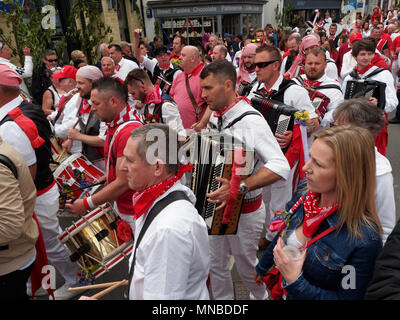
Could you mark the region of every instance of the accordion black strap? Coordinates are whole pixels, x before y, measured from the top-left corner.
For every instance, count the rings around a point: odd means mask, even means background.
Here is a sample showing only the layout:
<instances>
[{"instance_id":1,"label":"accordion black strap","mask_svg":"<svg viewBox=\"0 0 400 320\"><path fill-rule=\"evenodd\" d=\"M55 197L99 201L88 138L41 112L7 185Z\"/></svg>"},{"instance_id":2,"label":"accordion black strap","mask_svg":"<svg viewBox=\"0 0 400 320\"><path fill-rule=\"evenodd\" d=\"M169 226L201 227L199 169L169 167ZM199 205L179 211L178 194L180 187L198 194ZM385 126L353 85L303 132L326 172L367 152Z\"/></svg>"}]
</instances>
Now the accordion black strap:
<instances>
[{"instance_id":1,"label":"accordion black strap","mask_svg":"<svg viewBox=\"0 0 400 320\"><path fill-rule=\"evenodd\" d=\"M322 85L314 88L314 87L312 88L318 90L316 91L323 89L336 89L342 92L342 90L340 86L335 84L325 84L327 85Z\"/></svg>"},{"instance_id":2,"label":"accordion black strap","mask_svg":"<svg viewBox=\"0 0 400 320\"><path fill-rule=\"evenodd\" d=\"M136 258L136 252L139 245L144 235L151 223L158 214L165 208L170 204L176 201L181 200L185 200L190 201L188 197L184 191L178 191L180 190L172 192L162 199L155 204L148 214L139 235L136 242L133 254L132 262L129 274L129 281L126 298L127 296L129 299L129 291L132 280Z\"/></svg>"},{"instance_id":3,"label":"accordion black strap","mask_svg":"<svg viewBox=\"0 0 400 320\"><path fill-rule=\"evenodd\" d=\"M260 116L260 114L258 112L254 111L249 111L245 112L237 118L230 122L224 129L227 129L231 127L235 124L241 120L245 117L249 115L256 115Z\"/></svg>"},{"instance_id":4,"label":"accordion black strap","mask_svg":"<svg viewBox=\"0 0 400 320\"><path fill-rule=\"evenodd\" d=\"M378 67L378 68L373 71L368 75L364 78L362 79L367 79L373 76L378 74L383 71L388 70L389 69L383 68ZM360 79L360 77L355 69L353 69L350 74L350 76L356 79Z\"/></svg>"}]
</instances>

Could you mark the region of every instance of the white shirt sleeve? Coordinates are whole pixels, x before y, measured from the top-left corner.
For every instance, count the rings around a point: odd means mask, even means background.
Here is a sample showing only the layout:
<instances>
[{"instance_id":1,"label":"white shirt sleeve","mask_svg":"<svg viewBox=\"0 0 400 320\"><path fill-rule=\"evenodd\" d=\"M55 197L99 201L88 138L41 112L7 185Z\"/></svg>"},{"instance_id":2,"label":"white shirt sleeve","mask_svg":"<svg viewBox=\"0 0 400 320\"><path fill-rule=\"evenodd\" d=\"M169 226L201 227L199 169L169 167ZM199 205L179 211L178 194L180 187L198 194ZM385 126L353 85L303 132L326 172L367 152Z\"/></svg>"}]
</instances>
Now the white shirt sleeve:
<instances>
[{"instance_id":1,"label":"white shirt sleeve","mask_svg":"<svg viewBox=\"0 0 400 320\"><path fill-rule=\"evenodd\" d=\"M325 70L325 74L330 78L336 80L338 80L338 71L337 67L335 63L331 61L332 62L328 62Z\"/></svg>"},{"instance_id":2,"label":"white shirt sleeve","mask_svg":"<svg viewBox=\"0 0 400 320\"><path fill-rule=\"evenodd\" d=\"M150 59L144 56L143 58L143 62L140 65L141 68L144 68L151 72L152 76L154 73L155 66L158 64L156 63L158 63L156 59Z\"/></svg>"},{"instance_id":3,"label":"white shirt sleeve","mask_svg":"<svg viewBox=\"0 0 400 320\"><path fill-rule=\"evenodd\" d=\"M14 66L14 71L22 78L28 78L32 77L33 71L33 61L31 56L25 56L24 62L24 66L22 67L18 67Z\"/></svg>"},{"instance_id":4,"label":"white shirt sleeve","mask_svg":"<svg viewBox=\"0 0 400 320\"><path fill-rule=\"evenodd\" d=\"M80 105L81 100L79 94L75 94L71 99L71 100L67 102L63 111L63 117L61 123L56 123L55 126L55 136L63 139L67 138L68 134L68 129L73 127L77 120L77 109Z\"/></svg>"},{"instance_id":5,"label":"white shirt sleeve","mask_svg":"<svg viewBox=\"0 0 400 320\"><path fill-rule=\"evenodd\" d=\"M330 102L327 107L327 111L322 121L321 122L320 127L325 128L329 128L331 123L333 122L333 114L338 105L344 101L343 95L341 91L334 89L328 89L330 93L326 94L330 99Z\"/></svg>"},{"instance_id":6,"label":"white shirt sleeve","mask_svg":"<svg viewBox=\"0 0 400 320\"><path fill-rule=\"evenodd\" d=\"M162 106L162 114L163 122L169 126L178 133L178 135L184 138L186 138L186 131L183 126L178 107L176 104L169 102L164 102Z\"/></svg>"},{"instance_id":7,"label":"white shirt sleeve","mask_svg":"<svg viewBox=\"0 0 400 320\"><path fill-rule=\"evenodd\" d=\"M0 128L0 135L2 139L11 145L19 152L26 162L28 166L34 165L37 161L35 152L33 148L29 139L20 127L13 121L6 121Z\"/></svg>"},{"instance_id":8,"label":"white shirt sleeve","mask_svg":"<svg viewBox=\"0 0 400 320\"><path fill-rule=\"evenodd\" d=\"M385 243L388 237L392 231L396 223L396 213L394 193L393 184L393 177L391 173L387 173L376 177L376 193L375 195L377 212L383 229L383 243Z\"/></svg>"}]
</instances>

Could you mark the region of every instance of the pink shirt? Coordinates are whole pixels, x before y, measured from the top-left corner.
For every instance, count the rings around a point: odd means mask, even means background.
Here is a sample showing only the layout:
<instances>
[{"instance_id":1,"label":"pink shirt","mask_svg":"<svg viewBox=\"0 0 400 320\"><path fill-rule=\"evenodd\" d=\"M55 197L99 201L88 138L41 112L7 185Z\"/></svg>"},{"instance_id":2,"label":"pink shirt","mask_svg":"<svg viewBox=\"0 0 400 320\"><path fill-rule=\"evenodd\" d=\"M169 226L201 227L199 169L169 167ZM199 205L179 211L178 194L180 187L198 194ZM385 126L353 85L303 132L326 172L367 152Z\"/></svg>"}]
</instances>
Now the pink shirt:
<instances>
[{"instance_id":1,"label":"pink shirt","mask_svg":"<svg viewBox=\"0 0 400 320\"><path fill-rule=\"evenodd\" d=\"M179 109L183 125L185 129L190 128L193 124L197 122L196 119L195 109L191 101L186 89L185 78L188 73L182 72L176 77L171 87L170 95L174 100L177 104ZM198 119L199 120L201 119L206 109L206 105L205 101L201 96L202 91L200 84L200 74L203 67L202 63L197 67L195 68L191 74L189 74L189 82L190 88L192 92L196 102L199 107L203 107Z\"/></svg>"}]
</instances>

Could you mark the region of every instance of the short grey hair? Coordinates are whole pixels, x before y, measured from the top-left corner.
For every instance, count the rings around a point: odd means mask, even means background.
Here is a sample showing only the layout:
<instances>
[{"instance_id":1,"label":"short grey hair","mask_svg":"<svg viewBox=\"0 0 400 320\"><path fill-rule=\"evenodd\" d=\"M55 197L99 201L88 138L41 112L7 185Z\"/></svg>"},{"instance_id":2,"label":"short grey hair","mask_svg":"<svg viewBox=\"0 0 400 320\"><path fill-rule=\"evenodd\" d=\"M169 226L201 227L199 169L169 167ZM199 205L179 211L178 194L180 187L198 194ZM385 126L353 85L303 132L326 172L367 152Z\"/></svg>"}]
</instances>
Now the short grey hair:
<instances>
[{"instance_id":1,"label":"short grey hair","mask_svg":"<svg viewBox=\"0 0 400 320\"><path fill-rule=\"evenodd\" d=\"M137 128L130 133L130 137L139 142L136 151L144 162L151 164L149 157L150 148L154 149L155 153L150 155L161 159L166 166L166 169L169 174L177 174L180 164L178 160L178 154L179 148L178 135L176 131L167 125L158 123L152 123ZM158 140L162 136L163 141ZM156 143L156 148L153 147Z\"/></svg>"},{"instance_id":2,"label":"short grey hair","mask_svg":"<svg viewBox=\"0 0 400 320\"><path fill-rule=\"evenodd\" d=\"M102 64L103 60L109 59L107 60L110 60L112 63L114 67L115 65L115 64L114 60L110 57L105 56L107 57L102 57L101 62Z\"/></svg>"},{"instance_id":3,"label":"short grey hair","mask_svg":"<svg viewBox=\"0 0 400 320\"><path fill-rule=\"evenodd\" d=\"M107 48L107 50L109 45L106 43L101 43L99 47L100 54L103 55L104 49L106 48Z\"/></svg>"},{"instance_id":4,"label":"short grey hair","mask_svg":"<svg viewBox=\"0 0 400 320\"><path fill-rule=\"evenodd\" d=\"M372 104L367 98L363 97L364 98L358 98L346 100L339 105L334 112L333 117L334 121L341 121L355 125L369 130L371 134L375 137L377 136L384 126L386 119L383 110L380 109Z\"/></svg>"}]
</instances>

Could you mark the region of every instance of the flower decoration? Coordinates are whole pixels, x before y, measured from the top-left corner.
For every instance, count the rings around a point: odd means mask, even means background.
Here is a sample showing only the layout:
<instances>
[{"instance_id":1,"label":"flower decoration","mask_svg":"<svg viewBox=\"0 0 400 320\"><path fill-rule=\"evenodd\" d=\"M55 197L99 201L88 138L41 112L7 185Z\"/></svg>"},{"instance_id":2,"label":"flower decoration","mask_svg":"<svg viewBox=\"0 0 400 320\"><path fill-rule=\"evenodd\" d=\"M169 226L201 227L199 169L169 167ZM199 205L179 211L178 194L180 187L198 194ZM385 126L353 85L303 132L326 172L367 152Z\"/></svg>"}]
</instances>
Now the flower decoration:
<instances>
[{"instance_id":1,"label":"flower decoration","mask_svg":"<svg viewBox=\"0 0 400 320\"><path fill-rule=\"evenodd\" d=\"M145 118L145 122L146 124L155 123L159 123L159 118L158 114L153 114L150 113L146 114Z\"/></svg>"},{"instance_id":2,"label":"flower decoration","mask_svg":"<svg viewBox=\"0 0 400 320\"><path fill-rule=\"evenodd\" d=\"M124 221L120 219L118 219L116 223L117 223L117 229L116 231L118 239L124 242L128 242L133 239L132 232L130 226Z\"/></svg>"},{"instance_id":3,"label":"flower decoration","mask_svg":"<svg viewBox=\"0 0 400 320\"><path fill-rule=\"evenodd\" d=\"M301 110L303 111L298 111L294 114L295 122L298 124L305 126L310 122L309 112L306 110Z\"/></svg>"},{"instance_id":4,"label":"flower decoration","mask_svg":"<svg viewBox=\"0 0 400 320\"><path fill-rule=\"evenodd\" d=\"M286 211L276 211L275 215L270 224L269 229L272 232L276 232L280 233L281 236L285 236L287 228L288 227L291 215Z\"/></svg>"}]
</instances>

